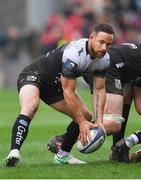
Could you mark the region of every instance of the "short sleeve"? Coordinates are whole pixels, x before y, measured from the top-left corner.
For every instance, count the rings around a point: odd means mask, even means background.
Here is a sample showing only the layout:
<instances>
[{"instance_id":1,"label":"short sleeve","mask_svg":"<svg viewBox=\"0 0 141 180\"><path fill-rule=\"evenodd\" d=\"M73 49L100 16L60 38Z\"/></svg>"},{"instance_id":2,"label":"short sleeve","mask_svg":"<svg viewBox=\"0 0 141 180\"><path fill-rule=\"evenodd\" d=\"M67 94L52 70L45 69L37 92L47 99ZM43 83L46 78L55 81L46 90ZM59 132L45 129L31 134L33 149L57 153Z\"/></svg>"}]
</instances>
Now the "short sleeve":
<instances>
[{"instance_id":1,"label":"short sleeve","mask_svg":"<svg viewBox=\"0 0 141 180\"><path fill-rule=\"evenodd\" d=\"M69 49L64 50L63 56L63 60L61 61L63 61L62 70L62 75L68 78L73 78L73 79L79 76L79 66L80 56L79 58L77 50L73 47L71 48L67 48Z\"/></svg>"}]
</instances>

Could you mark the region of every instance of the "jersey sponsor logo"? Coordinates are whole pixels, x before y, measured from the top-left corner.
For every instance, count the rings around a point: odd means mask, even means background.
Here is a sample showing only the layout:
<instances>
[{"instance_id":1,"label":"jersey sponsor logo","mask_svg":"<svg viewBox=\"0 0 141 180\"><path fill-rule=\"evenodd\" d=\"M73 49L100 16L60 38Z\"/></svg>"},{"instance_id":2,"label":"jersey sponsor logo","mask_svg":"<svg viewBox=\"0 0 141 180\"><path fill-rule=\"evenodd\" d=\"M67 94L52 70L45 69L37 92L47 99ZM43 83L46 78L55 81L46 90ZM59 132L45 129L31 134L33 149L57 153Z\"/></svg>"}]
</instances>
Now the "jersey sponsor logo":
<instances>
[{"instance_id":1,"label":"jersey sponsor logo","mask_svg":"<svg viewBox=\"0 0 141 180\"><path fill-rule=\"evenodd\" d=\"M27 130L22 126L18 126L18 130L16 136L16 144L20 145L23 138L23 133Z\"/></svg>"},{"instance_id":2,"label":"jersey sponsor logo","mask_svg":"<svg viewBox=\"0 0 141 180\"><path fill-rule=\"evenodd\" d=\"M84 48L83 48L78 51L79 57L81 53L84 52Z\"/></svg>"},{"instance_id":3,"label":"jersey sponsor logo","mask_svg":"<svg viewBox=\"0 0 141 180\"><path fill-rule=\"evenodd\" d=\"M22 119L18 122L21 124L27 127L28 125L28 123L23 119Z\"/></svg>"},{"instance_id":4,"label":"jersey sponsor logo","mask_svg":"<svg viewBox=\"0 0 141 180\"><path fill-rule=\"evenodd\" d=\"M133 49L137 49L138 48L135 44L131 43L122 43L125 45L129 46L129 48Z\"/></svg>"},{"instance_id":5,"label":"jersey sponsor logo","mask_svg":"<svg viewBox=\"0 0 141 180\"><path fill-rule=\"evenodd\" d=\"M115 87L120 90L122 89L122 87L121 80L119 79L115 79Z\"/></svg>"},{"instance_id":6,"label":"jersey sponsor logo","mask_svg":"<svg viewBox=\"0 0 141 180\"><path fill-rule=\"evenodd\" d=\"M32 75L28 75L27 78L28 81L36 81L37 79L37 77Z\"/></svg>"},{"instance_id":7,"label":"jersey sponsor logo","mask_svg":"<svg viewBox=\"0 0 141 180\"><path fill-rule=\"evenodd\" d=\"M78 65L69 59L68 58L64 64L64 68L69 70L72 71L76 69L77 66Z\"/></svg>"},{"instance_id":8,"label":"jersey sponsor logo","mask_svg":"<svg viewBox=\"0 0 141 180\"><path fill-rule=\"evenodd\" d=\"M117 64L116 65L117 68L122 68L124 66L124 62L122 62Z\"/></svg>"}]
</instances>

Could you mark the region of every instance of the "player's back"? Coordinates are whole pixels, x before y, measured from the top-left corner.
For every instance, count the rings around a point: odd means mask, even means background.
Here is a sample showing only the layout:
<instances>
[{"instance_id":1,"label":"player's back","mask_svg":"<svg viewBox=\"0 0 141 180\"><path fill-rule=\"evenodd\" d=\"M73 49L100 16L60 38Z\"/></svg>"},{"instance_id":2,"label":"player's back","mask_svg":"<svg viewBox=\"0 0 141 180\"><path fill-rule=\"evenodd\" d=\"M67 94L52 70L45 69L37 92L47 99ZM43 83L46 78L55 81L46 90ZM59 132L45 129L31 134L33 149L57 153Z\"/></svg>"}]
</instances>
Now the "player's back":
<instances>
[{"instance_id":1,"label":"player's back","mask_svg":"<svg viewBox=\"0 0 141 180\"><path fill-rule=\"evenodd\" d=\"M136 71L141 74L141 44L126 43L122 43L124 44L114 45L110 48L109 53L115 63L121 63L123 62L125 67L129 67L127 68L134 70L132 71Z\"/></svg>"}]
</instances>

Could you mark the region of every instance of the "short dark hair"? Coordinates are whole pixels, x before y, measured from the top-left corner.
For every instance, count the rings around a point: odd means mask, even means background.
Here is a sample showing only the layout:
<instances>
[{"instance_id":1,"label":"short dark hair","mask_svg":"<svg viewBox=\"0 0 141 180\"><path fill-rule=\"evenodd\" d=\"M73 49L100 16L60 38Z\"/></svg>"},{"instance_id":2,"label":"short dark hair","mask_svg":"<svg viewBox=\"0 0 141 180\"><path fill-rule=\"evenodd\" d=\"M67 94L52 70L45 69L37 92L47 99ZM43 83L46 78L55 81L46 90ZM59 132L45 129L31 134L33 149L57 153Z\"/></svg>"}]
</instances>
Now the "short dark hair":
<instances>
[{"instance_id":1,"label":"short dark hair","mask_svg":"<svg viewBox=\"0 0 141 180\"><path fill-rule=\"evenodd\" d=\"M100 24L99 24L94 27L94 31L97 33L101 32L101 31L109 34L113 34L114 36L115 33L113 27L111 25L104 23Z\"/></svg>"}]
</instances>

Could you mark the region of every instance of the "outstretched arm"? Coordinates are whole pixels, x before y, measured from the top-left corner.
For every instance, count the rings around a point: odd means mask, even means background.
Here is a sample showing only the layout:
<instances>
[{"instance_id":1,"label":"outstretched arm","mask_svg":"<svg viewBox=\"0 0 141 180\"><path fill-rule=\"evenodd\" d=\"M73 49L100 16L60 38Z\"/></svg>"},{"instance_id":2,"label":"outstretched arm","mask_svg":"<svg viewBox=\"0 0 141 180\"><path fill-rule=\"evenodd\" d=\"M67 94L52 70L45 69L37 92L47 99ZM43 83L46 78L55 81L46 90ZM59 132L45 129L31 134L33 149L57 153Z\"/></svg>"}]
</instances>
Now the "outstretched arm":
<instances>
[{"instance_id":1,"label":"outstretched arm","mask_svg":"<svg viewBox=\"0 0 141 180\"><path fill-rule=\"evenodd\" d=\"M104 109L106 98L105 82L105 78L97 77L94 78L93 89L93 109L95 118L95 122L97 123L101 123L99 124L103 123L103 117Z\"/></svg>"},{"instance_id":2,"label":"outstretched arm","mask_svg":"<svg viewBox=\"0 0 141 180\"><path fill-rule=\"evenodd\" d=\"M89 131L91 127L94 127L94 125L90 122L87 121L84 116L83 112L81 110L80 106L81 102L79 98L78 99L76 92L75 94L76 83L76 79L69 79L62 76L61 77L61 81L63 90L64 98L66 102L70 112L71 117L73 117L76 122L77 123L79 124L80 134L80 138L83 144L87 143L86 142L86 137L88 136L90 139L90 133Z\"/></svg>"}]
</instances>

